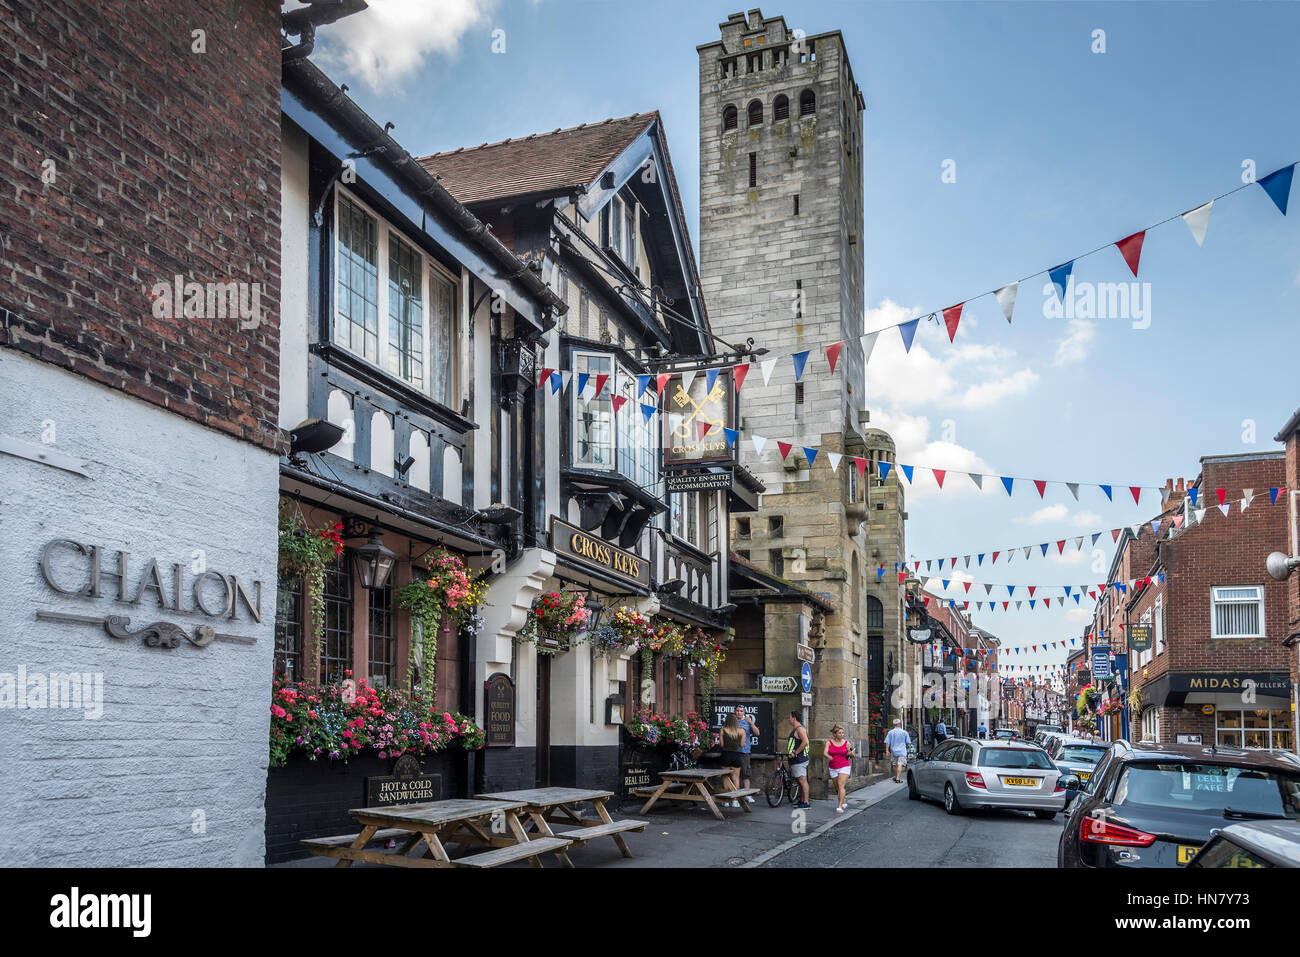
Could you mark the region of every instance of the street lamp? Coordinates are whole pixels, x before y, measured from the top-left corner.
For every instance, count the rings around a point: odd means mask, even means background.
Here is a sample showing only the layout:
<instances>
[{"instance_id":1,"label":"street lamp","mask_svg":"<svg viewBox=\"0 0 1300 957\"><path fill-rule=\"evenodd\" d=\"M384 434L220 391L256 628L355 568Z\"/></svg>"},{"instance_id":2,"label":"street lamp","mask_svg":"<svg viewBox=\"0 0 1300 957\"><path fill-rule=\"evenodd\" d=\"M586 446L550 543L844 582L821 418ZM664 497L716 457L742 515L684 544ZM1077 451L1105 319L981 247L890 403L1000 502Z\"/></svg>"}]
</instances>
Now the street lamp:
<instances>
[{"instance_id":1,"label":"street lamp","mask_svg":"<svg viewBox=\"0 0 1300 957\"><path fill-rule=\"evenodd\" d=\"M383 545L380 539L380 530L376 527L371 527L369 543L354 550L352 558L355 571L361 582L362 586L368 590L377 590L383 588L396 561L396 554Z\"/></svg>"}]
</instances>

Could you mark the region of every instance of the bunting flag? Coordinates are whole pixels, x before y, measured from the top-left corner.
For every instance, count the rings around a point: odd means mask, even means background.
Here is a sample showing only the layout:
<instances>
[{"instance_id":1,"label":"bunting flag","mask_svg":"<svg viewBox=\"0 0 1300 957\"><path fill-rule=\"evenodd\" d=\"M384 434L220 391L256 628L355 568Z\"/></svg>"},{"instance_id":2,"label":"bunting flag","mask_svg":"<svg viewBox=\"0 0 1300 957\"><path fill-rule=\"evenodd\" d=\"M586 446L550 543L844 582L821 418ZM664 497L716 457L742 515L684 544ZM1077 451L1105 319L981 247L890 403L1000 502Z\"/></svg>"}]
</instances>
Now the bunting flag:
<instances>
[{"instance_id":1,"label":"bunting flag","mask_svg":"<svg viewBox=\"0 0 1300 957\"><path fill-rule=\"evenodd\" d=\"M1138 275L1139 261L1146 230L1142 230L1114 243L1135 277Z\"/></svg>"},{"instance_id":2,"label":"bunting flag","mask_svg":"<svg viewBox=\"0 0 1300 957\"><path fill-rule=\"evenodd\" d=\"M968 473L970 478L977 488L982 490L983 475L978 473Z\"/></svg>"},{"instance_id":3,"label":"bunting flag","mask_svg":"<svg viewBox=\"0 0 1300 957\"><path fill-rule=\"evenodd\" d=\"M1270 488L1269 492L1271 504L1276 504L1279 494L1283 490L1279 488Z\"/></svg>"},{"instance_id":4,"label":"bunting flag","mask_svg":"<svg viewBox=\"0 0 1300 957\"><path fill-rule=\"evenodd\" d=\"M733 448L739 435L739 430L724 427L724 436L729 450Z\"/></svg>"},{"instance_id":5,"label":"bunting flag","mask_svg":"<svg viewBox=\"0 0 1300 957\"><path fill-rule=\"evenodd\" d=\"M700 420L697 420L696 424L699 441L703 441L714 426L714 424Z\"/></svg>"},{"instance_id":6,"label":"bunting flag","mask_svg":"<svg viewBox=\"0 0 1300 957\"><path fill-rule=\"evenodd\" d=\"M741 390L749 369L749 364L745 363L733 367L733 377L735 386L735 390L738 394Z\"/></svg>"},{"instance_id":7,"label":"bunting flag","mask_svg":"<svg viewBox=\"0 0 1300 957\"><path fill-rule=\"evenodd\" d=\"M909 465L900 464L898 466L903 473L909 484L912 484L913 471L914 467Z\"/></svg>"},{"instance_id":8,"label":"bunting flag","mask_svg":"<svg viewBox=\"0 0 1300 957\"><path fill-rule=\"evenodd\" d=\"M595 394L594 398L599 398L603 390L606 383L610 377L608 374L598 374L596 378Z\"/></svg>"},{"instance_id":9,"label":"bunting flag","mask_svg":"<svg viewBox=\"0 0 1300 957\"><path fill-rule=\"evenodd\" d=\"M944 478L946 473L945 470L931 469L933 475L939 488L942 488Z\"/></svg>"},{"instance_id":10,"label":"bunting flag","mask_svg":"<svg viewBox=\"0 0 1300 957\"><path fill-rule=\"evenodd\" d=\"M803 452L810 468L814 465L815 460L819 450L815 448L804 447Z\"/></svg>"},{"instance_id":11,"label":"bunting flag","mask_svg":"<svg viewBox=\"0 0 1300 957\"><path fill-rule=\"evenodd\" d=\"M836 364L845 342L841 341L826 347L825 352L831 374L835 373Z\"/></svg>"},{"instance_id":12,"label":"bunting flag","mask_svg":"<svg viewBox=\"0 0 1300 957\"><path fill-rule=\"evenodd\" d=\"M1050 280L1056 291L1060 301L1064 304L1066 292L1073 266L1073 261L1069 261L1048 271Z\"/></svg>"},{"instance_id":13,"label":"bunting flag","mask_svg":"<svg viewBox=\"0 0 1300 957\"><path fill-rule=\"evenodd\" d=\"M957 330L964 304L958 304L942 310L943 317L951 342L955 341L955 334Z\"/></svg>"},{"instance_id":14,"label":"bunting flag","mask_svg":"<svg viewBox=\"0 0 1300 957\"><path fill-rule=\"evenodd\" d=\"M662 396L666 385L672 376L668 374L659 374L657 377L657 391L660 396Z\"/></svg>"},{"instance_id":15,"label":"bunting flag","mask_svg":"<svg viewBox=\"0 0 1300 957\"><path fill-rule=\"evenodd\" d=\"M644 421L648 423L656 411L656 406L641 403L640 408L644 417Z\"/></svg>"},{"instance_id":16,"label":"bunting flag","mask_svg":"<svg viewBox=\"0 0 1300 957\"><path fill-rule=\"evenodd\" d=\"M795 381L801 381L807 360L810 354L810 350L803 350L803 351L795 353L791 357L794 365Z\"/></svg>"},{"instance_id":17,"label":"bunting flag","mask_svg":"<svg viewBox=\"0 0 1300 957\"><path fill-rule=\"evenodd\" d=\"M778 440L777 443L778 448L781 454L781 458L784 462L788 458L789 454L793 447L792 444L784 442Z\"/></svg>"},{"instance_id":18,"label":"bunting flag","mask_svg":"<svg viewBox=\"0 0 1300 957\"><path fill-rule=\"evenodd\" d=\"M682 378L682 388L684 393L689 395L694 379L697 374L697 371L685 371L681 374Z\"/></svg>"},{"instance_id":19,"label":"bunting flag","mask_svg":"<svg viewBox=\"0 0 1300 957\"><path fill-rule=\"evenodd\" d=\"M1001 480L1009 496L1011 496L1014 479L1011 477L1001 477Z\"/></svg>"},{"instance_id":20,"label":"bunting flag","mask_svg":"<svg viewBox=\"0 0 1300 957\"><path fill-rule=\"evenodd\" d=\"M548 381L551 375L554 370L549 368L543 368L538 381L538 389L543 388Z\"/></svg>"},{"instance_id":21,"label":"bunting flag","mask_svg":"<svg viewBox=\"0 0 1300 957\"><path fill-rule=\"evenodd\" d=\"M706 371L706 395L712 394L714 388L719 375L719 369L710 369Z\"/></svg>"},{"instance_id":22,"label":"bunting flag","mask_svg":"<svg viewBox=\"0 0 1300 957\"><path fill-rule=\"evenodd\" d=\"M755 450L756 455L761 456L767 440L767 438L751 433L750 438Z\"/></svg>"},{"instance_id":23,"label":"bunting flag","mask_svg":"<svg viewBox=\"0 0 1300 957\"><path fill-rule=\"evenodd\" d=\"M653 377L647 374L645 375L637 375L636 377L638 385L637 397L638 399L642 397L649 386Z\"/></svg>"},{"instance_id":24,"label":"bunting flag","mask_svg":"<svg viewBox=\"0 0 1300 957\"><path fill-rule=\"evenodd\" d=\"M1012 282L996 290L994 295L1007 321L1011 322L1018 289L1018 282Z\"/></svg>"},{"instance_id":25,"label":"bunting flag","mask_svg":"<svg viewBox=\"0 0 1300 957\"><path fill-rule=\"evenodd\" d=\"M909 353L920 319L915 319L910 322L898 326L905 349L905 353Z\"/></svg>"},{"instance_id":26,"label":"bunting flag","mask_svg":"<svg viewBox=\"0 0 1300 957\"><path fill-rule=\"evenodd\" d=\"M760 362L760 368L763 378L764 386L768 386L771 375L774 370L778 360L774 358Z\"/></svg>"},{"instance_id":27,"label":"bunting flag","mask_svg":"<svg viewBox=\"0 0 1300 957\"><path fill-rule=\"evenodd\" d=\"M863 362L864 368L869 361L877 339L878 333L873 332L861 337L863 349Z\"/></svg>"},{"instance_id":28,"label":"bunting flag","mask_svg":"<svg viewBox=\"0 0 1300 957\"><path fill-rule=\"evenodd\" d=\"M1109 500L1113 501L1112 487L1108 485L1101 485L1099 486L1108 499Z\"/></svg>"},{"instance_id":29,"label":"bunting flag","mask_svg":"<svg viewBox=\"0 0 1300 957\"><path fill-rule=\"evenodd\" d=\"M1182 218L1188 227L1198 247L1203 247L1214 201L1212 200L1182 214Z\"/></svg>"},{"instance_id":30,"label":"bunting flag","mask_svg":"<svg viewBox=\"0 0 1300 957\"><path fill-rule=\"evenodd\" d=\"M880 471L881 483L885 482L889 473L890 468L891 468L893 464L882 460L878 463Z\"/></svg>"},{"instance_id":31,"label":"bunting flag","mask_svg":"<svg viewBox=\"0 0 1300 957\"><path fill-rule=\"evenodd\" d=\"M1220 506L1222 506L1226 499L1226 489L1220 489L1222 488L1214 490Z\"/></svg>"},{"instance_id":32,"label":"bunting flag","mask_svg":"<svg viewBox=\"0 0 1300 957\"><path fill-rule=\"evenodd\" d=\"M1282 214L1286 216L1289 193L1291 188L1295 163L1275 171L1258 180L1258 184L1268 195Z\"/></svg>"},{"instance_id":33,"label":"bunting flag","mask_svg":"<svg viewBox=\"0 0 1300 957\"><path fill-rule=\"evenodd\" d=\"M828 460L833 473L837 471L838 464L839 464L843 456L839 453L831 452L827 452Z\"/></svg>"},{"instance_id":34,"label":"bunting flag","mask_svg":"<svg viewBox=\"0 0 1300 957\"><path fill-rule=\"evenodd\" d=\"M612 399L612 409L614 414L618 413L622 407L629 399L625 396L614 396Z\"/></svg>"},{"instance_id":35,"label":"bunting flag","mask_svg":"<svg viewBox=\"0 0 1300 957\"><path fill-rule=\"evenodd\" d=\"M1043 480L1032 480L1040 495L1040 499L1044 497L1047 482Z\"/></svg>"},{"instance_id":36,"label":"bunting flag","mask_svg":"<svg viewBox=\"0 0 1300 957\"><path fill-rule=\"evenodd\" d=\"M1199 488L1195 487L1187 488L1187 494L1194 509L1198 504Z\"/></svg>"}]
</instances>

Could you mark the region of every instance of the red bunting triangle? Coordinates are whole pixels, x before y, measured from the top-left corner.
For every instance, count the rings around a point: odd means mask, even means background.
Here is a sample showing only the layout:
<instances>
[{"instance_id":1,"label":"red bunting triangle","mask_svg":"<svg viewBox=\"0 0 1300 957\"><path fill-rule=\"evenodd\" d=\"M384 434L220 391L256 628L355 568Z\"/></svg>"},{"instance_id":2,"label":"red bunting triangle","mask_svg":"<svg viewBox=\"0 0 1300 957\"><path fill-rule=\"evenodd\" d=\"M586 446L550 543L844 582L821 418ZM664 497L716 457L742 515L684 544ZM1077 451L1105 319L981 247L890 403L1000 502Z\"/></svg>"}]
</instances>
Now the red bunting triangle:
<instances>
[{"instance_id":1,"label":"red bunting triangle","mask_svg":"<svg viewBox=\"0 0 1300 957\"><path fill-rule=\"evenodd\" d=\"M609 374L598 374L596 378L596 385L595 398L599 398L604 388L605 383L609 378Z\"/></svg>"},{"instance_id":2,"label":"red bunting triangle","mask_svg":"<svg viewBox=\"0 0 1300 957\"><path fill-rule=\"evenodd\" d=\"M1035 591L1037 586L1032 586L1028 586L1028 592L1030 597L1033 597Z\"/></svg>"},{"instance_id":3,"label":"red bunting triangle","mask_svg":"<svg viewBox=\"0 0 1300 957\"><path fill-rule=\"evenodd\" d=\"M1094 599L1096 598L1096 594L1095 590L1089 590L1089 594L1090 598Z\"/></svg>"},{"instance_id":4,"label":"red bunting triangle","mask_svg":"<svg viewBox=\"0 0 1300 957\"><path fill-rule=\"evenodd\" d=\"M701 421L697 421L698 436L702 440L704 439L712 428L714 424Z\"/></svg>"},{"instance_id":5,"label":"red bunting triangle","mask_svg":"<svg viewBox=\"0 0 1300 957\"><path fill-rule=\"evenodd\" d=\"M749 369L749 363L734 366L732 370L735 388L735 392L739 393L742 387Z\"/></svg>"},{"instance_id":6,"label":"red bunting triangle","mask_svg":"<svg viewBox=\"0 0 1300 957\"><path fill-rule=\"evenodd\" d=\"M1044 480L1034 480L1034 484L1039 492L1040 496L1040 499L1044 497L1046 481Z\"/></svg>"},{"instance_id":7,"label":"red bunting triangle","mask_svg":"<svg viewBox=\"0 0 1300 957\"><path fill-rule=\"evenodd\" d=\"M550 376L555 370L548 368L543 368L538 384L538 388L544 387Z\"/></svg>"},{"instance_id":8,"label":"red bunting triangle","mask_svg":"<svg viewBox=\"0 0 1300 957\"><path fill-rule=\"evenodd\" d=\"M932 472L939 487L942 488L945 475L946 475L946 470L931 469Z\"/></svg>"},{"instance_id":9,"label":"red bunting triangle","mask_svg":"<svg viewBox=\"0 0 1300 957\"><path fill-rule=\"evenodd\" d=\"M784 442L778 441L777 444L783 460L785 460L788 456L793 447L792 444Z\"/></svg>"},{"instance_id":10,"label":"red bunting triangle","mask_svg":"<svg viewBox=\"0 0 1300 957\"><path fill-rule=\"evenodd\" d=\"M963 582L964 586L965 592L968 593L970 589L972 582Z\"/></svg>"},{"instance_id":11,"label":"red bunting triangle","mask_svg":"<svg viewBox=\"0 0 1300 957\"><path fill-rule=\"evenodd\" d=\"M1007 601L1003 601L1003 605L1004 611L1008 610L1009 602Z\"/></svg>"},{"instance_id":12,"label":"red bunting triangle","mask_svg":"<svg viewBox=\"0 0 1300 957\"><path fill-rule=\"evenodd\" d=\"M612 399L613 412L617 414L621 408L628 400L626 396L614 396Z\"/></svg>"},{"instance_id":13,"label":"red bunting triangle","mask_svg":"<svg viewBox=\"0 0 1300 957\"><path fill-rule=\"evenodd\" d=\"M924 597L924 603L928 608L929 601L930 601L929 597Z\"/></svg>"},{"instance_id":14,"label":"red bunting triangle","mask_svg":"<svg viewBox=\"0 0 1300 957\"><path fill-rule=\"evenodd\" d=\"M1135 503L1139 503L1140 495L1141 491L1141 487L1130 487L1130 491L1134 497Z\"/></svg>"},{"instance_id":15,"label":"red bunting triangle","mask_svg":"<svg viewBox=\"0 0 1300 957\"><path fill-rule=\"evenodd\" d=\"M1226 489L1215 489L1215 492L1218 499L1220 505L1223 505L1225 503L1226 495Z\"/></svg>"},{"instance_id":16,"label":"red bunting triangle","mask_svg":"<svg viewBox=\"0 0 1300 957\"><path fill-rule=\"evenodd\" d=\"M671 377L669 374L661 374L657 376L657 391L661 396L667 382Z\"/></svg>"},{"instance_id":17,"label":"red bunting triangle","mask_svg":"<svg viewBox=\"0 0 1300 957\"><path fill-rule=\"evenodd\" d=\"M942 310L945 324L950 337L950 342L954 341L964 302Z\"/></svg>"},{"instance_id":18,"label":"red bunting triangle","mask_svg":"<svg viewBox=\"0 0 1300 957\"><path fill-rule=\"evenodd\" d=\"M996 563L997 558L1000 554L1000 551L996 551L992 553L992 563Z\"/></svg>"},{"instance_id":19,"label":"red bunting triangle","mask_svg":"<svg viewBox=\"0 0 1300 957\"><path fill-rule=\"evenodd\" d=\"M1061 540L1057 542L1058 546L1058 554L1063 554L1063 548L1066 540Z\"/></svg>"},{"instance_id":20,"label":"red bunting triangle","mask_svg":"<svg viewBox=\"0 0 1300 957\"><path fill-rule=\"evenodd\" d=\"M1111 530L1112 532L1113 541L1117 542L1121 529L1116 528Z\"/></svg>"},{"instance_id":21,"label":"red bunting triangle","mask_svg":"<svg viewBox=\"0 0 1300 957\"><path fill-rule=\"evenodd\" d=\"M1045 607L1050 607L1050 603L1051 599L1049 598L1045 598L1043 599Z\"/></svg>"},{"instance_id":22,"label":"red bunting triangle","mask_svg":"<svg viewBox=\"0 0 1300 957\"><path fill-rule=\"evenodd\" d=\"M1137 277L1141 252L1145 234L1145 229L1127 237L1115 243L1135 277Z\"/></svg>"},{"instance_id":23,"label":"red bunting triangle","mask_svg":"<svg viewBox=\"0 0 1300 957\"><path fill-rule=\"evenodd\" d=\"M836 363L844 344L842 340L831 345L826 348L826 355L832 375L835 371Z\"/></svg>"},{"instance_id":24,"label":"red bunting triangle","mask_svg":"<svg viewBox=\"0 0 1300 957\"><path fill-rule=\"evenodd\" d=\"M853 456L855 466L860 477L864 475L868 460L864 458ZM917 564L919 569L919 561Z\"/></svg>"}]
</instances>

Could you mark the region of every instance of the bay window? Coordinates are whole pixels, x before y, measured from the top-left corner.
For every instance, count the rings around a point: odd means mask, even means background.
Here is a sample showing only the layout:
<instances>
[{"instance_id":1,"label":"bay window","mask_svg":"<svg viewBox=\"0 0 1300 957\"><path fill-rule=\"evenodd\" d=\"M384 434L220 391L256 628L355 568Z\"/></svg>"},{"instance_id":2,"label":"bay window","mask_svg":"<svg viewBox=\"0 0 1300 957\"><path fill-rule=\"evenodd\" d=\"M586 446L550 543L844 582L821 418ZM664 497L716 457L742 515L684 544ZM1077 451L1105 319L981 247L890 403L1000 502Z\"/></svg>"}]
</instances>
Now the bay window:
<instances>
[{"instance_id":1,"label":"bay window","mask_svg":"<svg viewBox=\"0 0 1300 957\"><path fill-rule=\"evenodd\" d=\"M337 239L335 244L336 300L332 339L335 344L382 369L419 392L452 409L459 407L457 378L459 343L457 280L390 225L340 188L336 200Z\"/></svg>"},{"instance_id":2,"label":"bay window","mask_svg":"<svg viewBox=\"0 0 1300 957\"><path fill-rule=\"evenodd\" d=\"M658 480L658 431L655 423L646 424L639 405L645 398L636 396L638 384L635 373L618 364L612 354L579 350L572 352L573 384L570 401L572 428L572 463L575 467L616 470L642 488L651 490ZM613 410L613 399L617 395L626 400L616 416ZM596 390L600 376L608 376L597 397ZM581 392L577 389L578 377L586 374Z\"/></svg>"}]
</instances>

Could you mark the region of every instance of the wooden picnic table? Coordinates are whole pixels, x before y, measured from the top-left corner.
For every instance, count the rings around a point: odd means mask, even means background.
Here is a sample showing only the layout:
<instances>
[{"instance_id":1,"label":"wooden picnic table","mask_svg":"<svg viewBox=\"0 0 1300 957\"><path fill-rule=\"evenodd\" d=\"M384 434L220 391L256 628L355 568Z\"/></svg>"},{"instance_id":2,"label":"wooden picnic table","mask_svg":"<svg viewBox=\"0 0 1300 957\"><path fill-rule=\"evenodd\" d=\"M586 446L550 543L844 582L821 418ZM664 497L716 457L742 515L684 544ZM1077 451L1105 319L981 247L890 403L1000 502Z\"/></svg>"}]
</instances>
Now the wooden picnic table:
<instances>
[{"instance_id":1,"label":"wooden picnic table","mask_svg":"<svg viewBox=\"0 0 1300 957\"><path fill-rule=\"evenodd\" d=\"M746 814L751 813L746 797L759 793L758 788L715 790L713 784L725 778L729 789L731 769L722 769L693 768L681 770L660 772L661 784L656 788L638 788L633 793L650 798L638 813L646 814L659 800L704 802L719 821L725 819L715 799L728 800L738 800Z\"/></svg>"},{"instance_id":2,"label":"wooden picnic table","mask_svg":"<svg viewBox=\"0 0 1300 957\"><path fill-rule=\"evenodd\" d=\"M305 840L301 842L312 854L338 858L337 867L348 867L355 861L407 867L445 867L454 866L491 867L525 858L535 867L542 867L540 855L561 852L572 842L556 835L531 838L517 814L527 807L526 802L468 799L452 799L425 803L355 809L349 811L363 827L357 834ZM495 849L453 859L446 849L448 843L491 847ZM404 842L395 853L366 849L369 843L404 837ZM424 855L409 856L422 842L427 846Z\"/></svg>"},{"instance_id":3,"label":"wooden picnic table","mask_svg":"<svg viewBox=\"0 0 1300 957\"><path fill-rule=\"evenodd\" d=\"M605 805L614 795L611 791L558 787L546 787L476 795L476 799L526 803L525 812L529 819L525 825L526 830L533 830L545 837L563 837L577 847L600 837L611 837L625 858L632 855L623 837L624 832L643 831L649 822L629 819L614 821ZM590 803L598 818L583 817L578 806ZM564 848L555 852L557 857L568 866L573 866ZM556 832L551 825L569 826L566 830Z\"/></svg>"}]
</instances>

